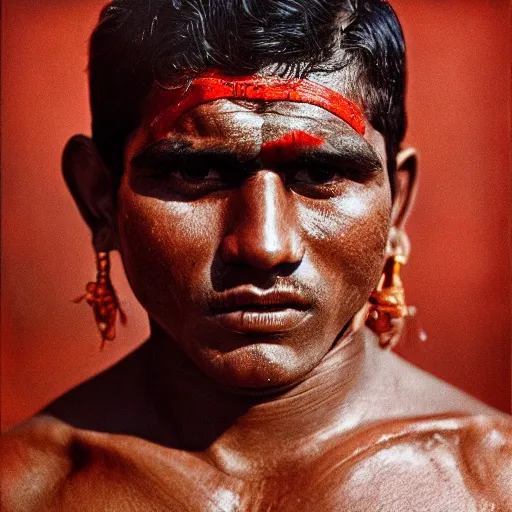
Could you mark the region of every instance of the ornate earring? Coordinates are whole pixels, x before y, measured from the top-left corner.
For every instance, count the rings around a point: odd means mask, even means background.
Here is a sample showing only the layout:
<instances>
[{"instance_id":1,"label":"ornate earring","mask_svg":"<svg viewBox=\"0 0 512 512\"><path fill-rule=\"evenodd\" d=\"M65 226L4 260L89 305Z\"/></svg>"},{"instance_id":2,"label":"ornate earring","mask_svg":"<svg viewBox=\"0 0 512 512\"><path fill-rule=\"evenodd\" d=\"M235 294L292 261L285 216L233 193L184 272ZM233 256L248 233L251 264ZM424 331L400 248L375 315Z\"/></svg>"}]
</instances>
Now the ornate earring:
<instances>
[{"instance_id":1,"label":"ornate earring","mask_svg":"<svg viewBox=\"0 0 512 512\"><path fill-rule=\"evenodd\" d=\"M111 341L116 337L115 324L118 310L119 312L121 324L125 325L127 320L125 314L121 308L114 289L110 279L110 261L108 252L97 252L97 273L96 282L89 282L86 286L86 293L73 301L79 303L84 299L92 307L96 322L102 338L100 348L101 351L104 347L106 341Z\"/></svg>"},{"instance_id":2,"label":"ornate earring","mask_svg":"<svg viewBox=\"0 0 512 512\"><path fill-rule=\"evenodd\" d=\"M405 303L405 297L403 284L400 275L401 266L405 263L405 257L396 255L388 258L383 269L383 274L376 289L372 293L369 299L370 307L366 322L366 325L376 333L379 337L379 343L382 348L392 348L398 341L404 325L404 319L408 316L412 316L414 312L414 308L409 308Z\"/></svg>"}]
</instances>

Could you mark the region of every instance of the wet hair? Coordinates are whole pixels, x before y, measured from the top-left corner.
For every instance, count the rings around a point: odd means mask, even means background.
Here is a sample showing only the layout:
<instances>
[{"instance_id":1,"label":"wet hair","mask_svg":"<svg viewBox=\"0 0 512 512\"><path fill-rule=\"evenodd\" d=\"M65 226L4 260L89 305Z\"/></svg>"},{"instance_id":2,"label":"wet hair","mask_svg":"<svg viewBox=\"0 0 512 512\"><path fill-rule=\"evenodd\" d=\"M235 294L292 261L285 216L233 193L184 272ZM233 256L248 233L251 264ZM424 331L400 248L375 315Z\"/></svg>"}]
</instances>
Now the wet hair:
<instances>
[{"instance_id":1,"label":"wet hair","mask_svg":"<svg viewBox=\"0 0 512 512\"><path fill-rule=\"evenodd\" d=\"M89 68L93 139L106 163L119 178L122 173L123 148L128 136L139 124L143 102L155 81L171 81L213 69L232 75L252 74L264 68L277 76L302 77L309 72L343 70L344 91L361 104L372 126L385 136L389 172L394 171L394 160L406 130L405 96L405 45L400 24L391 6L384 0L114 0L102 10L99 22L91 37Z\"/></svg>"}]
</instances>

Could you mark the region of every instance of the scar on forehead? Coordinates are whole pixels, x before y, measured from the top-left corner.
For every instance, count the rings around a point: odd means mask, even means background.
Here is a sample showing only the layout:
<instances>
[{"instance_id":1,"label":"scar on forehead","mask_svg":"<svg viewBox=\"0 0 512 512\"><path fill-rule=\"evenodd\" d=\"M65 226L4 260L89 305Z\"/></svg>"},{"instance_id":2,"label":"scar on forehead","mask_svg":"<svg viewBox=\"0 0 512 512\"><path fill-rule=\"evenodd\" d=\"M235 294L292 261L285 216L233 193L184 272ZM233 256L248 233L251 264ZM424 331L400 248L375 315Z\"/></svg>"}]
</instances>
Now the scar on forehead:
<instances>
[{"instance_id":1,"label":"scar on forehead","mask_svg":"<svg viewBox=\"0 0 512 512\"><path fill-rule=\"evenodd\" d=\"M293 130L279 138L262 144L259 156L261 160L264 164L270 164L278 162L293 160L300 149L307 148L317 147L324 143L324 139L311 135L303 131L297 130Z\"/></svg>"}]
</instances>

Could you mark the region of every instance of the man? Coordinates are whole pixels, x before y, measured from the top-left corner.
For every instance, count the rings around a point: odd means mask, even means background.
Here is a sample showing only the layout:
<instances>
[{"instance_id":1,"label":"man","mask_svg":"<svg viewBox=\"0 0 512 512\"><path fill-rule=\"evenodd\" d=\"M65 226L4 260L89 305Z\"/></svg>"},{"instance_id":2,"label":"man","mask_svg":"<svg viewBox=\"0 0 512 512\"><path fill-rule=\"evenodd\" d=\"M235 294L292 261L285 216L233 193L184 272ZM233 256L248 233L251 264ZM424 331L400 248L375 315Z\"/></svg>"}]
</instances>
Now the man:
<instances>
[{"instance_id":1,"label":"man","mask_svg":"<svg viewBox=\"0 0 512 512\"><path fill-rule=\"evenodd\" d=\"M71 191L91 230L98 259L98 280L87 290L104 342L112 338L117 304L108 276L108 252L119 248L131 286L151 319L151 337L144 346L106 372L60 398L35 419L7 434L3 441L3 508L12 510L511 510L510 422L483 405L380 349L406 309L399 299L396 263L408 257L407 239L403 230L414 186L416 162L413 150L399 150L405 130L403 37L395 15L387 2L267 1L222 2L120 1L106 6L91 41L90 74L93 138L73 137L64 154L64 173ZM386 302L382 291L398 291ZM380 339L364 326L366 319Z\"/></svg>"}]
</instances>

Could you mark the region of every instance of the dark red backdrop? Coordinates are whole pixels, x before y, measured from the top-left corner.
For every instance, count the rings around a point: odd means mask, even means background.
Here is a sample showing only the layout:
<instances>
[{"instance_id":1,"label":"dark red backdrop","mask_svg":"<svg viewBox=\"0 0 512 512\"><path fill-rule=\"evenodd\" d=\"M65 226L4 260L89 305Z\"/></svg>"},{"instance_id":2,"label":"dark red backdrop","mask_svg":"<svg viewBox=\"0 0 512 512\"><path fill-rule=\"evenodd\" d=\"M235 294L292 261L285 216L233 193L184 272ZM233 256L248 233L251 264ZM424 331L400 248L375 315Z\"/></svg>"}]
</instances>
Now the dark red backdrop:
<instances>
[{"instance_id":1,"label":"dark red backdrop","mask_svg":"<svg viewBox=\"0 0 512 512\"><path fill-rule=\"evenodd\" d=\"M419 146L421 158L420 192L409 228L414 250L404 276L410 302L419 308L418 320L429 335L426 344L415 340L414 323L400 352L412 361L502 410L510 410L511 372L511 262L510 239L511 216L510 129L510 21L508 0L453 0L449 2L424 0L396 0L392 2L404 24L409 52L409 102L410 125L407 142ZM129 292L118 257L114 259L114 278L129 317L129 326L122 331L117 341L103 353L97 352L97 335L88 306L70 303L94 275L94 262L88 233L66 191L60 175L60 153L68 137L77 132L90 133L85 71L87 40L103 1L5 0L2 13L2 422L4 426L22 420L64 390L111 364L142 341L148 330L143 313Z\"/></svg>"}]
</instances>

